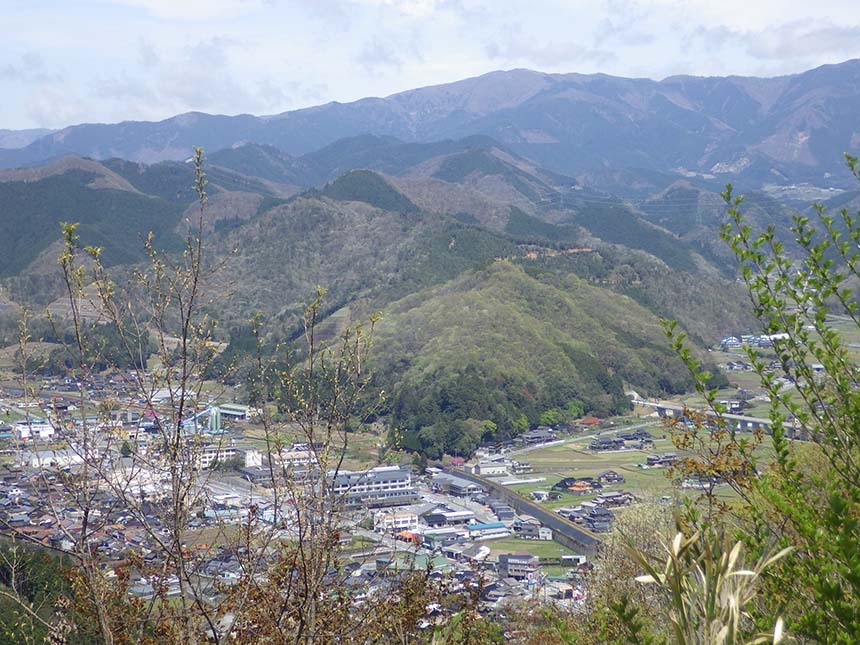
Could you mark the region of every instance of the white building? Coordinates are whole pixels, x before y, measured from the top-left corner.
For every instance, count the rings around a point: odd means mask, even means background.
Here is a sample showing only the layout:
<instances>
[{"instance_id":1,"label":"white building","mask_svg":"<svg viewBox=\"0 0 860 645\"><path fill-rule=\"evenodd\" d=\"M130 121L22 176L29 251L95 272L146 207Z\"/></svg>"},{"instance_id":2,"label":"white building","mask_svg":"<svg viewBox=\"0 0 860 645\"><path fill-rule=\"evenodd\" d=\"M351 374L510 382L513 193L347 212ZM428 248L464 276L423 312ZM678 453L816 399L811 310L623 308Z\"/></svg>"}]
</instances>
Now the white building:
<instances>
[{"instance_id":1,"label":"white building","mask_svg":"<svg viewBox=\"0 0 860 645\"><path fill-rule=\"evenodd\" d=\"M250 417L251 411L249 406L232 403L225 403L218 406L220 410L221 415L232 419L245 420Z\"/></svg>"},{"instance_id":2,"label":"white building","mask_svg":"<svg viewBox=\"0 0 860 645\"><path fill-rule=\"evenodd\" d=\"M313 466L317 464L316 456L312 450L283 449L277 452L271 452L272 460L275 465L283 467L292 468ZM244 464L246 468L261 467L269 467L269 462L268 458L261 450L246 450L244 453Z\"/></svg>"},{"instance_id":3,"label":"white building","mask_svg":"<svg viewBox=\"0 0 860 645\"><path fill-rule=\"evenodd\" d=\"M54 427L49 423L43 420L23 420L16 423L15 429L16 435L19 440L24 441L32 439L49 440L53 438L56 432Z\"/></svg>"},{"instance_id":4,"label":"white building","mask_svg":"<svg viewBox=\"0 0 860 645\"><path fill-rule=\"evenodd\" d=\"M333 486L333 493L344 496L347 507L358 507L389 506L412 503L418 499L417 491L412 484L412 475L411 471L395 466L382 466L364 471L341 471L335 474L329 473L334 477Z\"/></svg>"},{"instance_id":5,"label":"white building","mask_svg":"<svg viewBox=\"0 0 860 645\"><path fill-rule=\"evenodd\" d=\"M113 485L124 490L126 494L138 498L156 499L164 495L169 489L169 475L167 471L142 465L129 459L124 459L109 471L108 477Z\"/></svg>"},{"instance_id":6,"label":"white building","mask_svg":"<svg viewBox=\"0 0 860 645\"><path fill-rule=\"evenodd\" d=\"M317 461L315 454L310 450L282 450L274 455L275 461L289 468L295 467L316 465Z\"/></svg>"},{"instance_id":7,"label":"white building","mask_svg":"<svg viewBox=\"0 0 860 645\"><path fill-rule=\"evenodd\" d=\"M262 451L257 450L247 450L244 452L245 468L261 468L263 463Z\"/></svg>"},{"instance_id":8,"label":"white building","mask_svg":"<svg viewBox=\"0 0 860 645\"><path fill-rule=\"evenodd\" d=\"M509 474L509 463L501 461L485 461L477 464L474 469L474 474L487 477L500 476L505 476Z\"/></svg>"},{"instance_id":9,"label":"white building","mask_svg":"<svg viewBox=\"0 0 860 645\"><path fill-rule=\"evenodd\" d=\"M238 454L238 450L232 446L222 446L217 445L213 446L206 446L198 449L195 458L198 469L207 469L217 462L223 462L235 458Z\"/></svg>"},{"instance_id":10,"label":"white building","mask_svg":"<svg viewBox=\"0 0 860 645\"><path fill-rule=\"evenodd\" d=\"M84 456L71 449L67 448L59 450L43 450L28 452L22 454L22 464L34 469L47 468L65 468L84 463Z\"/></svg>"},{"instance_id":11,"label":"white building","mask_svg":"<svg viewBox=\"0 0 860 645\"><path fill-rule=\"evenodd\" d=\"M389 532L412 531L418 528L419 522L417 514L410 512L401 512L389 510L379 511L374 514L374 529L379 532Z\"/></svg>"}]
</instances>

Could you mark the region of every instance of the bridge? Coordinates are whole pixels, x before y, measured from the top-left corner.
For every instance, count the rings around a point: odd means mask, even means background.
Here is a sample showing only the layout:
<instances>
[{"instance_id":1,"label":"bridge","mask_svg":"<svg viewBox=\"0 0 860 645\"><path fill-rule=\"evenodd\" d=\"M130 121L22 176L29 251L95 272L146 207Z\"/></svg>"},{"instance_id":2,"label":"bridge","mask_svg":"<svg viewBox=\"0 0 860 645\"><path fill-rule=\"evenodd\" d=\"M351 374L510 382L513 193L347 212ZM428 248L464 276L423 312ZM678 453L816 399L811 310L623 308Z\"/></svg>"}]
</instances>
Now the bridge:
<instances>
[{"instance_id":1,"label":"bridge","mask_svg":"<svg viewBox=\"0 0 860 645\"><path fill-rule=\"evenodd\" d=\"M681 405L664 402L657 402L641 400L634 400L633 404L654 408L660 418L671 418L680 419L690 412L707 415L707 417L714 418L720 417L726 421L728 426L738 431L745 432L751 432L757 430L761 430L767 433L771 432L772 421L769 419L729 413L718 414L713 410L706 410L691 408ZM796 425L785 424L786 437L800 439L804 438Z\"/></svg>"}]
</instances>

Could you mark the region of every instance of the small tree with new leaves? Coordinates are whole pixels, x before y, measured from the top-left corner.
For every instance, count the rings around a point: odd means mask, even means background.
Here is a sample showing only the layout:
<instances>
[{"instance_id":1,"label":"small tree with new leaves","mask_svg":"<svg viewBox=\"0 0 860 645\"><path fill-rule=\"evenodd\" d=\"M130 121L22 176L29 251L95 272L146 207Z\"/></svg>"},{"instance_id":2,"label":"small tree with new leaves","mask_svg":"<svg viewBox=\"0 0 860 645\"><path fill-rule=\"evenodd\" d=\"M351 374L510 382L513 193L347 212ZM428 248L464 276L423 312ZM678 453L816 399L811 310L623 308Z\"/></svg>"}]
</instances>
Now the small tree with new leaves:
<instances>
[{"instance_id":1,"label":"small tree with new leaves","mask_svg":"<svg viewBox=\"0 0 860 645\"><path fill-rule=\"evenodd\" d=\"M792 554L782 558L761 575L761 592L750 603L752 614L763 627L777 614L784 614L788 630L801 638L824 643L860 643L860 372L856 355L845 336L860 331L860 308L852 285L860 279L860 213L843 208L833 216L821 205L814 206L815 218L795 215L792 228L797 248L786 248L772 227L756 234L742 215L742 202L729 185L724 193L729 218L721 233L739 261L741 278L748 287L753 310L765 333L771 335L778 369L774 371L760 349L748 347L744 350L769 399L770 438L745 436L725 422L715 392L705 387L705 377L674 325L666 326L670 337L697 377L698 386L712 408L711 429L682 435L682 446L693 449L694 455L685 465L690 472L718 473L741 494L741 505L706 517L710 523L729 521L754 555L762 555L776 549L793 548ZM772 464L760 464L753 457L756 443L769 440L775 454ZM860 161L846 154L847 167L860 180ZM837 321L844 331L833 328Z\"/></svg>"}]
</instances>

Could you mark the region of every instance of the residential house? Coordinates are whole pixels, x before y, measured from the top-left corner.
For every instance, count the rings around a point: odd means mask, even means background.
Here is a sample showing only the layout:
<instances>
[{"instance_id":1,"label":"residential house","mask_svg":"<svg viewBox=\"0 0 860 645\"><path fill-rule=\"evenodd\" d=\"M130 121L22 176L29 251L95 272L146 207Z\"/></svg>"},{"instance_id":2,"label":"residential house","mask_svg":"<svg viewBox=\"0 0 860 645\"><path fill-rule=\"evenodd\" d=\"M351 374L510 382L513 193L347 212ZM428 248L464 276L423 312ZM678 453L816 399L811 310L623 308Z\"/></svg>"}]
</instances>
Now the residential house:
<instances>
[{"instance_id":1,"label":"residential house","mask_svg":"<svg viewBox=\"0 0 860 645\"><path fill-rule=\"evenodd\" d=\"M468 510L456 511L451 510L444 507L437 507L425 512L421 514L422 521L428 526L434 527L441 526L450 526L472 522L475 518L474 512Z\"/></svg>"},{"instance_id":2,"label":"residential house","mask_svg":"<svg viewBox=\"0 0 860 645\"><path fill-rule=\"evenodd\" d=\"M670 466L677 461L677 455L674 453L668 453L661 455L647 455L645 465L649 467L663 467Z\"/></svg>"},{"instance_id":3,"label":"residential house","mask_svg":"<svg viewBox=\"0 0 860 645\"><path fill-rule=\"evenodd\" d=\"M506 521L514 519L516 514L512 507L498 500L490 500L488 505L490 508L500 521Z\"/></svg>"},{"instance_id":4,"label":"residential house","mask_svg":"<svg viewBox=\"0 0 860 645\"><path fill-rule=\"evenodd\" d=\"M480 523L468 524L466 527L469 533L469 537L473 539L484 539L494 537L501 537L509 534L510 532L506 525L502 522L490 522L486 523Z\"/></svg>"},{"instance_id":5,"label":"residential house","mask_svg":"<svg viewBox=\"0 0 860 645\"><path fill-rule=\"evenodd\" d=\"M601 472L597 475L597 479L600 483L605 485L610 484L624 483L625 479L624 476L613 470L609 470Z\"/></svg>"},{"instance_id":6,"label":"residential house","mask_svg":"<svg viewBox=\"0 0 860 645\"><path fill-rule=\"evenodd\" d=\"M593 440L589 446L589 450L596 451L623 450L626 446L625 441L618 437L598 437Z\"/></svg>"},{"instance_id":7,"label":"residential house","mask_svg":"<svg viewBox=\"0 0 860 645\"><path fill-rule=\"evenodd\" d=\"M466 497L483 492L483 488L479 485L465 478L445 473L439 473L433 477L432 482L433 487L439 490L455 496Z\"/></svg>"},{"instance_id":8,"label":"residential house","mask_svg":"<svg viewBox=\"0 0 860 645\"><path fill-rule=\"evenodd\" d=\"M527 474L533 472L533 468L529 462L524 462L512 461L510 468L511 473L515 475Z\"/></svg>"},{"instance_id":9,"label":"residential house","mask_svg":"<svg viewBox=\"0 0 860 645\"><path fill-rule=\"evenodd\" d=\"M555 431L548 427L544 426L541 426L536 429L525 432L519 435L518 439L522 442L528 445L534 445L551 442L557 439Z\"/></svg>"}]
</instances>

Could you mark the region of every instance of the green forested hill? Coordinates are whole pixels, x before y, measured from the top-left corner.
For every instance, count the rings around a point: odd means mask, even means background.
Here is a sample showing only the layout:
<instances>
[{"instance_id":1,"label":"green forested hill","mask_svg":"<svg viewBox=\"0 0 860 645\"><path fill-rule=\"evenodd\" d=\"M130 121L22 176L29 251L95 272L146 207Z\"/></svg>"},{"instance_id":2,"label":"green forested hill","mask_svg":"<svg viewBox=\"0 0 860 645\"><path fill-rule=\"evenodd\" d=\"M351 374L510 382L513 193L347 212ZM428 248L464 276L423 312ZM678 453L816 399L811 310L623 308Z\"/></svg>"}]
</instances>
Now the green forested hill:
<instances>
[{"instance_id":1,"label":"green forested hill","mask_svg":"<svg viewBox=\"0 0 860 645\"><path fill-rule=\"evenodd\" d=\"M651 196L640 205L639 210L645 219L670 231L695 248L728 275L734 272L734 258L728 247L719 237L720 228L726 221L726 208L724 200L717 192L701 189L686 181L678 181L659 193ZM769 225L773 225L778 238L791 245L793 237L790 232L792 210L761 191L744 194L743 209L745 217L754 230L762 231Z\"/></svg>"},{"instance_id":2,"label":"green forested hill","mask_svg":"<svg viewBox=\"0 0 860 645\"><path fill-rule=\"evenodd\" d=\"M403 430L404 447L437 456L443 451L467 454L483 439L508 437L539 421L544 413L572 407L603 415L626 411L625 385L652 394L678 393L691 385L687 372L669 349L658 322L660 317L678 318L696 340L709 340L750 323L743 298L733 283L716 278L716 271L700 271L692 260L675 269L656 256L618 244L608 245L592 238L594 248L569 247L577 238L575 225L553 225L512 209L518 229L496 233L448 216L419 210L383 178L368 171L355 171L334 184L335 190L313 191L271 209L233 231L224 244L239 251L228 259L220 289L218 318L237 321L251 310L261 310L282 334L298 329L299 315L317 285L328 287L322 336L328 336L343 323L362 321L373 309L384 311L374 352L378 386L390 393L390 421ZM691 258L683 240L637 219L643 231L666 243L665 253ZM660 250L647 239L638 239L636 246ZM630 212L613 222L623 227Z\"/></svg>"},{"instance_id":3,"label":"green forested hill","mask_svg":"<svg viewBox=\"0 0 860 645\"><path fill-rule=\"evenodd\" d=\"M509 261L499 261L482 270L469 272L449 283L404 298L385 308L376 343L376 364L399 367L380 378L393 388L392 418L405 432L404 447L432 453L438 449L467 455L483 437L463 432L463 422L501 439L537 422L542 412L580 401L586 410L601 415L623 412L629 406L623 390L625 382L648 392L678 392L690 385L686 372L666 345L656 316L632 300L568 274L562 284L545 283ZM460 424L458 432L449 432L455 421Z\"/></svg>"},{"instance_id":4,"label":"green forested hill","mask_svg":"<svg viewBox=\"0 0 860 645\"><path fill-rule=\"evenodd\" d=\"M143 242L149 231L157 231L157 243L164 248L177 248L180 239L172 232L185 206L159 198L123 190L88 187L97 175L77 170L30 182L18 181L0 182L0 276L11 276L20 272L53 242L60 238L60 222L80 222L79 234L86 244L103 247L103 261L108 265L138 261L144 258Z\"/></svg>"},{"instance_id":5,"label":"green forested hill","mask_svg":"<svg viewBox=\"0 0 860 645\"><path fill-rule=\"evenodd\" d=\"M247 144L213 152L208 155L208 161L212 165L231 170L249 177L256 177L283 184L290 184L302 186L308 184L309 168L301 161L293 158L282 151L272 146L257 144Z\"/></svg>"},{"instance_id":6,"label":"green forested hill","mask_svg":"<svg viewBox=\"0 0 860 645\"><path fill-rule=\"evenodd\" d=\"M484 266L497 258L517 254L517 247L508 240L483 230L461 224L450 218L416 212L407 214L375 207L363 201L335 200L309 194L275 207L232 232L225 241L225 248L237 248L239 252L229 258L218 288L231 297L222 301L221 315L236 319L256 310L293 322L318 285L329 289L327 304L332 310L354 302L365 302L367 307L378 307L421 289L453 278L468 269Z\"/></svg>"},{"instance_id":7,"label":"green forested hill","mask_svg":"<svg viewBox=\"0 0 860 645\"><path fill-rule=\"evenodd\" d=\"M631 298L660 318L679 320L694 341L703 345L712 343L715 338L754 327L755 323L750 311L747 295L736 281L724 279L716 275L669 270L664 263L645 253L638 253L617 247L602 247L590 252L544 254L532 259L518 260L526 272L542 281L562 288L571 273L594 285Z\"/></svg>"},{"instance_id":8,"label":"green forested hill","mask_svg":"<svg viewBox=\"0 0 860 645\"><path fill-rule=\"evenodd\" d=\"M148 165L117 159L112 159L104 162L104 166L122 176L141 192L160 197L171 202L175 201L187 204L197 198L193 190L194 176L193 166L189 163L169 161ZM275 195L274 191L260 177L248 176L205 162L205 171L209 192L220 191L234 191L253 192L265 195Z\"/></svg>"},{"instance_id":9,"label":"green forested hill","mask_svg":"<svg viewBox=\"0 0 860 645\"><path fill-rule=\"evenodd\" d=\"M620 205L593 204L579 211L572 220L597 237L607 242L647 252L665 262L672 270L695 271L696 266L691 247L685 242L635 216L630 210Z\"/></svg>"},{"instance_id":10,"label":"green forested hill","mask_svg":"<svg viewBox=\"0 0 860 645\"><path fill-rule=\"evenodd\" d=\"M367 203L380 209L403 214L415 212L419 210L407 197L397 190L377 173L367 170L353 170L325 186L321 191L324 196L341 201L358 201Z\"/></svg>"}]
</instances>

